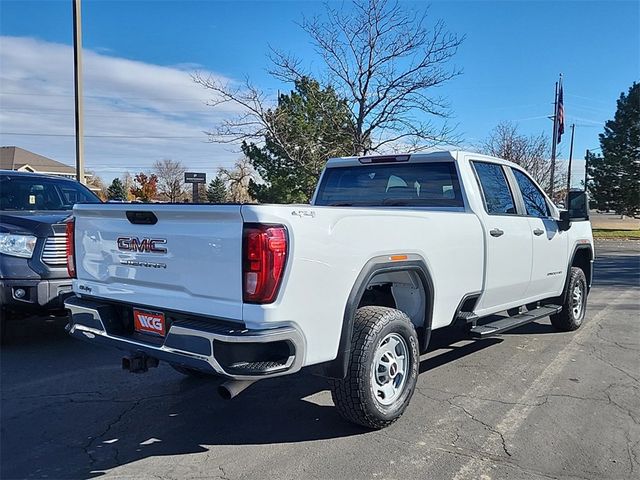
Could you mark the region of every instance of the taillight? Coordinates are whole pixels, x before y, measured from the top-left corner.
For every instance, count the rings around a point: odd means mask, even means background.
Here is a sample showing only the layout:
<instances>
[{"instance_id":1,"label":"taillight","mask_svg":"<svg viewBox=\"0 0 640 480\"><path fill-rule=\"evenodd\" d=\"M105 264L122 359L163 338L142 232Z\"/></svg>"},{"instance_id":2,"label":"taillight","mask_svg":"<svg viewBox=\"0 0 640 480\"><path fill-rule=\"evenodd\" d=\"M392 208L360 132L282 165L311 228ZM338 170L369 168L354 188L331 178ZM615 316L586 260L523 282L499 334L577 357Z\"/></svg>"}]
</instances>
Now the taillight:
<instances>
[{"instance_id":1,"label":"taillight","mask_svg":"<svg viewBox=\"0 0 640 480\"><path fill-rule=\"evenodd\" d=\"M284 272L287 256L288 241L286 228L281 225L251 224L245 224L243 235L243 300L247 303L270 303L275 300Z\"/></svg>"},{"instance_id":2,"label":"taillight","mask_svg":"<svg viewBox=\"0 0 640 480\"><path fill-rule=\"evenodd\" d=\"M75 222L73 218L71 218L66 221L66 249L67 269L68 275L72 278L76 278L75 248L74 234L75 232Z\"/></svg>"}]
</instances>

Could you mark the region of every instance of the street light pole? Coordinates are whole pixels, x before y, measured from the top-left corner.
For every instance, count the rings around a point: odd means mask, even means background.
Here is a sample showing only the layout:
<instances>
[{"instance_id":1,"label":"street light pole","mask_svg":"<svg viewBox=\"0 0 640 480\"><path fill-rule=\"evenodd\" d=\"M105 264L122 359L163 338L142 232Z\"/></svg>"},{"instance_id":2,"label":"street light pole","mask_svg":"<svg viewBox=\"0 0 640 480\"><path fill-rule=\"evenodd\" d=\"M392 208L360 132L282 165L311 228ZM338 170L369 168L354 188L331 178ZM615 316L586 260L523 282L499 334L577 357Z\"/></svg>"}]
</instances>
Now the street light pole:
<instances>
[{"instance_id":1,"label":"street light pole","mask_svg":"<svg viewBox=\"0 0 640 480\"><path fill-rule=\"evenodd\" d=\"M72 0L73 4L73 24L74 30L73 35L74 57L74 68L75 112L76 168L76 179L83 184L85 183L84 168L84 153L83 130L83 107L82 84L82 41L81 18L81 0Z\"/></svg>"}]
</instances>

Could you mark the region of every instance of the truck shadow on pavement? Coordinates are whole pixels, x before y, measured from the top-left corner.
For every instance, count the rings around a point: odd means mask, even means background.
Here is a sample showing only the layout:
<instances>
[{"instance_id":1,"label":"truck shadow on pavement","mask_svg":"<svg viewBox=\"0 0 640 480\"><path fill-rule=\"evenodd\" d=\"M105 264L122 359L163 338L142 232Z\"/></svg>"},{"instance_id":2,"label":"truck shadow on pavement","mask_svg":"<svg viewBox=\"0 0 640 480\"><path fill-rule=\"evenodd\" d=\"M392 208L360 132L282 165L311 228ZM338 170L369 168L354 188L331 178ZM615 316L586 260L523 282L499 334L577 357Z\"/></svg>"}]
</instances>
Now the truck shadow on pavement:
<instances>
[{"instance_id":1,"label":"truck shadow on pavement","mask_svg":"<svg viewBox=\"0 0 640 480\"><path fill-rule=\"evenodd\" d=\"M344 422L333 407L326 380L302 372L293 376L260 381L231 401L220 400L216 392L220 379L194 379L183 377L165 365L144 375L132 375L118 369L119 353L95 348L67 337L62 328L29 335L23 329L2 350L2 432L0 440L1 478L86 478L100 476L110 469L153 457L210 452L212 458L235 454L232 450L211 449L216 446L261 445L320 440L366 434L367 430ZM434 333L429 351L422 359L420 373L432 370L500 342L498 338L475 342L460 342L460 332L448 329ZM30 377L29 368L37 369L39 361L46 363L46 368Z\"/></svg>"}]
</instances>

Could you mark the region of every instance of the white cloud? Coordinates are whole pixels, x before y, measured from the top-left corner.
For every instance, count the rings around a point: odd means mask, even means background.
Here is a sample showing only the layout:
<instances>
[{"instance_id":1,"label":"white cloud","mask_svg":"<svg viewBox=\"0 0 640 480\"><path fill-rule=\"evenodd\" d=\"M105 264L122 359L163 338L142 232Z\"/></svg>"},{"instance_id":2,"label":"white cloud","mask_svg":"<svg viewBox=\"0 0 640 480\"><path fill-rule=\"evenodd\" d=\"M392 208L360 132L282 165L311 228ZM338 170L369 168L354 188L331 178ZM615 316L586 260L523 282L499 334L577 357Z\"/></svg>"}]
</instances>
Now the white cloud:
<instances>
[{"instance_id":1,"label":"white cloud","mask_svg":"<svg viewBox=\"0 0 640 480\"><path fill-rule=\"evenodd\" d=\"M83 56L85 107L85 152L86 166L108 180L127 171L134 173L148 169L155 160L169 158L182 161L188 168L214 175L219 166L229 166L238 157L237 148L208 143L202 131L211 129L215 122L239 112L228 104L213 108L205 105L212 95L191 80L190 74L197 66L188 62L175 66L161 66L113 56L109 52L85 50ZM4 145L15 145L69 164L75 163L72 46L42 41L33 38L0 36L0 142ZM224 80L233 81L211 72L202 72Z\"/></svg>"}]
</instances>

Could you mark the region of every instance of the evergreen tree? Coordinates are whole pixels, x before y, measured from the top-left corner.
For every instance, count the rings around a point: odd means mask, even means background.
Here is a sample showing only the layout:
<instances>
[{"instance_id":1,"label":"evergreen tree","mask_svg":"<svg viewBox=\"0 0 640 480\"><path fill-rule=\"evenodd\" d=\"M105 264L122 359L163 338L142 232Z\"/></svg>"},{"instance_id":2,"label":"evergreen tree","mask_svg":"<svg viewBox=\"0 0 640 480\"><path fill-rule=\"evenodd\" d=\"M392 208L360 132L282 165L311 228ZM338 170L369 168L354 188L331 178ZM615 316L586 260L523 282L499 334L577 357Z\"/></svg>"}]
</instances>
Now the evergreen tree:
<instances>
[{"instance_id":1,"label":"evergreen tree","mask_svg":"<svg viewBox=\"0 0 640 480\"><path fill-rule=\"evenodd\" d=\"M110 185L107 190L107 200L118 200L123 201L127 200L127 193L124 185L119 178L115 178Z\"/></svg>"},{"instance_id":2,"label":"evergreen tree","mask_svg":"<svg viewBox=\"0 0 640 480\"><path fill-rule=\"evenodd\" d=\"M218 175L213 179L212 179L207 188L206 194L207 200L211 203L223 203L227 202L228 193L226 188L225 183Z\"/></svg>"},{"instance_id":3,"label":"evergreen tree","mask_svg":"<svg viewBox=\"0 0 640 480\"><path fill-rule=\"evenodd\" d=\"M612 210L621 215L640 216L640 83L634 82L625 96L624 91L617 102L617 110L613 119L606 122L604 132L599 135L602 155L589 154L586 159L588 167L588 187L596 208L604 210Z\"/></svg>"},{"instance_id":4,"label":"evergreen tree","mask_svg":"<svg viewBox=\"0 0 640 480\"><path fill-rule=\"evenodd\" d=\"M348 105L331 87L322 88L318 82L308 77L303 77L295 82L295 90L287 94L281 94L275 109L266 113L269 127L264 137L264 144L260 146L250 143L243 143L242 148L245 155L264 183L250 180L249 192L260 203L304 203L309 201L313 193L320 174L328 158L352 154L354 150L351 132L352 127Z\"/></svg>"}]
</instances>

